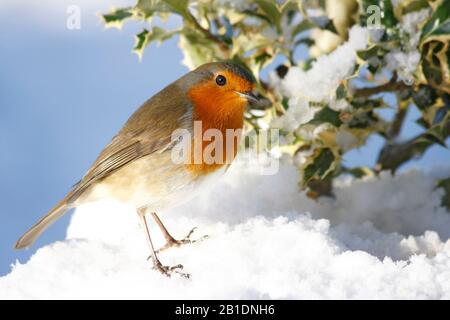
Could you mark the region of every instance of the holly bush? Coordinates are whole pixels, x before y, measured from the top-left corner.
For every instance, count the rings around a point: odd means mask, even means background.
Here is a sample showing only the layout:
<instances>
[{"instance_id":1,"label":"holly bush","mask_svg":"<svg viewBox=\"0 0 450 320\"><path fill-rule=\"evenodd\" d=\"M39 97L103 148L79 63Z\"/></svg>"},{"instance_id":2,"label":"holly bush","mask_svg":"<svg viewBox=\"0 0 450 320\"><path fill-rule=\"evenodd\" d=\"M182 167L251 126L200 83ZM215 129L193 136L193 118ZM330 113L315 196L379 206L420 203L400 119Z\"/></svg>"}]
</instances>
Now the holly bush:
<instances>
[{"instance_id":1,"label":"holly bush","mask_svg":"<svg viewBox=\"0 0 450 320\"><path fill-rule=\"evenodd\" d=\"M247 66L257 78L258 88L271 102L271 106L264 110L249 110L246 115L248 127L258 132L273 127L281 129L281 150L292 158L301 173L300 185L313 197L332 194L332 179L342 174L351 174L357 177L377 174L383 170L395 171L403 164L416 157L421 156L434 144L446 146L446 139L450 133L450 48L450 0L306 0L302 1L240 0L231 1L221 0L138 0L134 6L115 9L102 15L106 27L119 27L126 22L141 22L145 27L136 36L134 51L141 59L146 46L154 42L163 42L173 37L178 37L179 47L184 55L183 63L190 69L207 62L222 60L235 60ZM350 168L343 165L342 158L346 152L364 145L370 135L380 135L385 141L373 168ZM398 139L408 111L415 106L421 112L417 122L423 130L417 136L404 140ZM392 119L386 119L379 111L387 108L395 113ZM450 193L449 180L442 180L439 185ZM171 29L169 19L181 22ZM443 203L448 205L448 198Z\"/></svg>"}]
</instances>

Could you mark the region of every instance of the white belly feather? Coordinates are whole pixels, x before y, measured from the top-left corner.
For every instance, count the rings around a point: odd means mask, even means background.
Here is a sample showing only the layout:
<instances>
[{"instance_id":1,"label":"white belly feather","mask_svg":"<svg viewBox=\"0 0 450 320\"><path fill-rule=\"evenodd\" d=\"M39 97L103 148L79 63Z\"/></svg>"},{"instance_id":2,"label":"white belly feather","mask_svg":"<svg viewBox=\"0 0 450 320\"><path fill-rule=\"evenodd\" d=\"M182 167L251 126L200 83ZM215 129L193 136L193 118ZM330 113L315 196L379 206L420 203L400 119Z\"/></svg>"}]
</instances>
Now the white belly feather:
<instances>
[{"instance_id":1,"label":"white belly feather","mask_svg":"<svg viewBox=\"0 0 450 320\"><path fill-rule=\"evenodd\" d=\"M77 204L85 203L105 199L113 199L133 205L137 208L142 207L148 207L148 209L157 212L179 205L191 199L201 192L203 188L211 186L226 171L225 166L210 174L196 178L192 173L185 169L184 165L177 165L173 164L166 154L152 154L151 156L145 157L135 161L111 175L95 185L90 191L78 199Z\"/></svg>"}]
</instances>

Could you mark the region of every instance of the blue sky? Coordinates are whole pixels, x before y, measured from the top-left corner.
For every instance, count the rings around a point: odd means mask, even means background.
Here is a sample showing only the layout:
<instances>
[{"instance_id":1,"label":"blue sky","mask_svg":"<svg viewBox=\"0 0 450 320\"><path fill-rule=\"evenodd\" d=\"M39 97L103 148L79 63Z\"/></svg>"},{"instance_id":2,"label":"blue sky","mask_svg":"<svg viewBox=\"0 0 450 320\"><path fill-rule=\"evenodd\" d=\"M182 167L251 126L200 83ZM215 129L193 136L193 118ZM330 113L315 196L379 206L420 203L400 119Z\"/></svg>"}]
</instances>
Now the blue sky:
<instances>
[{"instance_id":1,"label":"blue sky","mask_svg":"<svg viewBox=\"0 0 450 320\"><path fill-rule=\"evenodd\" d=\"M38 248L54 241L63 239L70 215L64 217L45 233L29 251L14 251L12 247L17 238L53 206L85 172L101 150L136 108L155 93L187 71L181 64L182 56L174 39L157 48L153 46L147 49L141 63L131 51L134 42L133 35L142 27L138 25L125 25L121 32L115 29L105 30L95 13L106 10L110 3L131 2L127 1L101 1L75 0L41 1L32 4L22 0L2 0L0 7L0 130L0 202L0 276L9 272L11 263L18 259L23 262ZM373 164L382 139L373 136L368 147L353 151L346 158L347 164ZM449 152L436 146L424 158L409 165L427 169L434 165L443 164L449 160ZM68 4L78 4L82 7L81 30L67 30L66 25L66 9ZM404 136L410 136L417 133L418 127L410 123L405 129ZM411 112L410 119L417 117L417 113Z\"/></svg>"}]
</instances>

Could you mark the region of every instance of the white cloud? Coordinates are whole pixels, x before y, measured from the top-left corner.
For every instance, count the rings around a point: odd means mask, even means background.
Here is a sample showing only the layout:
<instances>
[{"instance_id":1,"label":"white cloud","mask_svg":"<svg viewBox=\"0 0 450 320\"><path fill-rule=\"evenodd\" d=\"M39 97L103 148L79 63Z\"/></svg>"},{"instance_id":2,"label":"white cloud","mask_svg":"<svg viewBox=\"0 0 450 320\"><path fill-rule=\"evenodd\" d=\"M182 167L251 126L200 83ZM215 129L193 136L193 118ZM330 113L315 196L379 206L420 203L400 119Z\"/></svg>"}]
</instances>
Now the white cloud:
<instances>
[{"instance_id":1,"label":"white cloud","mask_svg":"<svg viewBox=\"0 0 450 320\"><path fill-rule=\"evenodd\" d=\"M226 177L208 192L177 209L161 214L162 218L177 237L182 237L191 227L198 226L197 237L207 233L211 238L203 242L167 251L159 256L165 264L183 263L186 271L192 274L191 280L179 278L167 279L151 269L151 264L145 260L148 250L134 210L122 205L101 203L80 207L73 217L68 232L68 240L41 248L26 264L17 263L10 274L0 279L0 298L203 298L314 298L363 298L450 299L450 216L439 204L441 191L434 189L434 178L417 171L410 171L393 178L387 174L361 181L341 178L336 185L336 200L326 199L316 203L297 191L297 170L287 163L281 166L279 174L272 176L259 176L257 168L241 165L232 167ZM158 233L157 243L162 245L162 238Z\"/></svg>"}]
</instances>

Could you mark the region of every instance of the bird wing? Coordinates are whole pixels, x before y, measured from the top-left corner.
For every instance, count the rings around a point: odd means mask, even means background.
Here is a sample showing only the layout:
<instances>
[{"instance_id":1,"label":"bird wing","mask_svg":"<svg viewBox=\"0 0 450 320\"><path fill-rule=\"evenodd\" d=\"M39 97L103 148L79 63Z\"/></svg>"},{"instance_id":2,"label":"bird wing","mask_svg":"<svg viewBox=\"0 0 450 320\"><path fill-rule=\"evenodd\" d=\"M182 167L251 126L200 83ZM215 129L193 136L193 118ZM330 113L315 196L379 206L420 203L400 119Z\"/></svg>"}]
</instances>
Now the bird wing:
<instances>
[{"instance_id":1,"label":"bird wing","mask_svg":"<svg viewBox=\"0 0 450 320\"><path fill-rule=\"evenodd\" d=\"M138 159L156 152L162 152L172 149L176 142L171 142L171 136L173 131L179 128L188 128L192 123L192 119L190 118L189 105L180 95L177 90L169 86L142 105L130 118L121 130L105 148L83 178L73 188L68 197L69 202L75 201L84 191L97 182L130 163Z\"/></svg>"}]
</instances>

